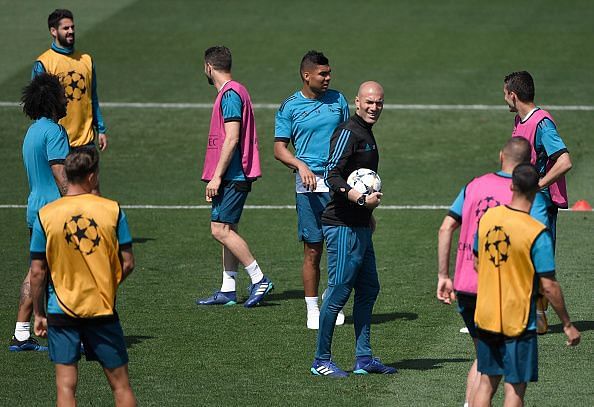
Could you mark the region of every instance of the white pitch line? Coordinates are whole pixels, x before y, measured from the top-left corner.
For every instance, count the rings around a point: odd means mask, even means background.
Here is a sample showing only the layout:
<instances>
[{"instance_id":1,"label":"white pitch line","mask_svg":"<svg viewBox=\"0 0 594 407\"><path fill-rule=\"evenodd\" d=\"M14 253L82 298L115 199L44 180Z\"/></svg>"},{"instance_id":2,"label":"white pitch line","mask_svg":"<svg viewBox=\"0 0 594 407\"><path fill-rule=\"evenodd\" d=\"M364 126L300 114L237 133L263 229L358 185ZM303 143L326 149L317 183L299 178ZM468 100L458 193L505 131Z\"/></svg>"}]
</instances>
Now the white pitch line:
<instances>
[{"instance_id":1,"label":"white pitch line","mask_svg":"<svg viewBox=\"0 0 594 407\"><path fill-rule=\"evenodd\" d=\"M146 209L169 210L196 210L211 209L211 205L121 205L122 208L127 209ZM447 205L384 205L378 207L379 210L446 210L451 207ZM295 205L245 205L244 209L264 210L295 209ZM9 204L0 204L0 209L26 209L27 205ZM570 211L570 209L559 209L562 211Z\"/></svg>"},{"instance_id":2,"label":"white pitch line","mask_svg":"<svg viewBox=\"0 0 594 407\"><path fill-rule=\"evenodd\" d=\"M453 105L447 104L385 104L383 109L390 110L508 110L507 106L500 104L496 105L476 104L457 104ZM110 108L154 109L211 109L213 104L203 103L160 103L152 102L148 103L136 102L103 102L100 106ZM594 111L594 106L590 105L544 105L541 107L551 110L562 111ZM280 104L262 103L255 103L253 108L258 109L277 110ZM0 101L0 107L21 107L20 103L16 102ZM349 107L354 108L353 104Z\"/></svg>"},{"instance_id":3,"label":"white pitch line","mask_svg":"<svg viewBox=\"0 0 594 407\"><path fill-rule=\"evenodd\" d=\"M153 209L176 210L194 210L211 209L211 205L121 205L122 208L127 209ZM423 210L429 210L448 209L450 206L436 205L386 205L378 207L379 209L398 210L414 209ZM267 210L290 209L295 209L295 205L245 205L243 209ZM25 209L27 205L9 204L0 204L0 209Z\"/></svg>"}]
</instances>

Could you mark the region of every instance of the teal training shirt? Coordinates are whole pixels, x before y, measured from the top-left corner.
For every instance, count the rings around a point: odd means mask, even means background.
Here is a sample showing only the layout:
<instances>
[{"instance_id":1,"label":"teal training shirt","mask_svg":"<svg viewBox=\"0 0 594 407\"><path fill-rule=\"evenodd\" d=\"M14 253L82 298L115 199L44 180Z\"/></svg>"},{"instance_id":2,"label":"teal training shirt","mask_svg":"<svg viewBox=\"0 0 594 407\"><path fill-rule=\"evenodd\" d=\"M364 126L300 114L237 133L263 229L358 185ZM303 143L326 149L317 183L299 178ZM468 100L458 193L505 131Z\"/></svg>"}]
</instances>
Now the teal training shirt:
<instances>
[{"instance_id":1,"label":"teal training shirt","mask_svg":"<svg viewBox=\"0 0 594 407\"><path fill-rule=\"evenodd\" d=\"M235 121L242 122L242 113L243 105L240 96L232 89L228 89L223 95L221 102L221 107L225 123ZM233 153L232 158L226 171L223 179L229 181L245 181L246 179L243 171L243 167L241 161L240 145L238 144ZM240 136L240 144L242 138Z\"/></svg>"},{"instance_id":2,"label":"teal training shirt","mask_svg":"<svg viewBox=\"0 0 594 407\"><path fill-rule=\"evenodd\" d=\"M27 227L32 228L39 209L60 197L60 193L55 181L51 167L52 164L62 164L69 152L69 145L67 133L64 127L47 118L40 118L30 126L24 138L22 152L30 190L27 206Z\"/></svg>"},{"instance_id":3,"label":"teal training shirt","mask_svg":"<svg viewBox=\"0 0 594 407\"><path fill-rule=\"evenodd\" d=\"M327 90L320 98L312 99L306 98L301 91L297 91L282 103L276 115L275 126L275 141L284 141L291 142L295 149L295 157L307 164L311 171L319 175L323 174L327 163L331 136L338 125L349 119L349 108L345 97L339 92L335 90Z\"/></svg>"}]
</instances>

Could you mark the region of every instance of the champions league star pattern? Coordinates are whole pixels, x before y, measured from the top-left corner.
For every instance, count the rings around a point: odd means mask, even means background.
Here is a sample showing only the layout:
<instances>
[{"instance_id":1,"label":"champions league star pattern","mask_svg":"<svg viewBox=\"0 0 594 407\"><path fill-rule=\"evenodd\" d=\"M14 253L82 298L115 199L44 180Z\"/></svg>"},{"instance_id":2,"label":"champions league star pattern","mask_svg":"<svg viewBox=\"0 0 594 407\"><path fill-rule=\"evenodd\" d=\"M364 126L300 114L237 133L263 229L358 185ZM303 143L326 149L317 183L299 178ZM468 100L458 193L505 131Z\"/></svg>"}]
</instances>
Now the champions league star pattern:
<instances>
[{"instance_id":1,"label":"champions league star pattern","mask_svg":"<svg viewBox=\"0 0 594 407\"><path fill-rule=\"evenodd\" d=\"M478 202L476 212L475 210L475 215L477 218L477 222L479 221L481 217L485 214L488 209L499 206L502 204L492 196L488 196L483 199L482 199Z\"/></svg>"},{"instance_id":2,"label":"champions league star pattern","mask_svg":"<svg viewBox=\"0 0 594 407\"><path fill-rule=\"evenodd\" d=\"M83 76L75 71L70 71L65 74L62 78L62 83L65 89L66 95L69 101L74 100L80 100L82 96L86 93L87 87Z\"/></svg>"},{"instance_id":3,"label":"champions league star pattern","mask_svg":"<svg viewBox=\"0 0 594 407\"><path fill-rule=\"evenodd\" d=\"M89 255L95 252L99 246L101 239L98 232L98 226L94 219L85 217L81 214L72 216L68 221L64 223L64 236L69 246L77 250L85 255Z\"/></svg>"},{"instance_id":4,"label":"champions league star pattern","mask_svg":"<svg viewBox=\"0 0 594 407\"><path fill-rule=\"evenodd\" d=\"M489 260L493 263L495 267L500 267L502 263L506 262L508 259L509 248L511 244L509 235L504 230L502 226L495 226L489 230L486 237L485 250L489 255Z\"/></svg>"}]
</instances>

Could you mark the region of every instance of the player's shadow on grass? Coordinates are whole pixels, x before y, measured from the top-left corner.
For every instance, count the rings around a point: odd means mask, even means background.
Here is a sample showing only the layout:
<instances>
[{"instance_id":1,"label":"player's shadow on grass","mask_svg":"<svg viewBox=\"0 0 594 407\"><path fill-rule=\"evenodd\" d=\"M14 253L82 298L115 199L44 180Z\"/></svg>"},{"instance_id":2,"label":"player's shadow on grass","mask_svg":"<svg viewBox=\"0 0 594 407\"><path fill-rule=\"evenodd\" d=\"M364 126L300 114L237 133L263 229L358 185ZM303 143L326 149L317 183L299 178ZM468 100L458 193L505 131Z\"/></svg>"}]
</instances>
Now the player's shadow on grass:
<instances>
[{"instance_id":1,"label":"player's shadow on grass","mask_svg":"<svg viewBox=\"0 0 594 407\"><path fill-rule=\"evenodd\" d=\"M149 237L145 238L141 237L136 237L138 238L133 238L132 242L134 243L132 244L141 244L145 243L149 241L153 241L157 239L153 238L151 238Z\"/></svg>"},{"instance_id":2,"label":"player's shadow on grass","mask_svg":"<svg viewBox=\"0 0 594 407\"><path fill-rule=\"evenodd\" d=\"M131 348L138 344L139 344L146 340L154 339L154 337L152 336L133 335L131 336L125 336L125 340L126 346L127 348Z\"/></svg>"},{"instance_id":3,"label":"player's shadow on grass","mask_svg":"<svg viewBox=\"0 0 594 407\"><path fill-rule=\"evenodd\" d=\"M410 321L418 319L418 314L414 313L402 312L396 312L394 313L384 313L376 314L372 315L372 324L379 324L386 323L392 321L402 319L400 320ZM345 324L353 324L353 316L349 315L345 317Z\"/></svg>"},{"instance_id":4,"label":"player's shadow on grass","mask_svg":"<svg viewBox=\"0 0 594 407\"><path fill-rule=\"evenodd\" d=\"M304 297L303 290L288 290L283 292L277 293L273 292L266 296L265 299L267 301L279 301L284 300L303 299Z\"/></svg>"},{"instance_id":5,"label":"player's shadow on grass","mask_svg":"<svg viewBox=\"0 0 594 407\"><path fill-rule=\"evenodd\" d=\"M573 324L580 332L582 332L594 330L594 321L574 321ZM551 325L549 327L549 332L552 333L563 333L563 326L560 322L559 324Z\"/></svg>"},{"instance_id":6,"label":"player's shadow on grass","mask_svg":"<svg viewBox=\"0 0 594 407\"><path fill-rule=\"evenodd\" d=\"M428 370L441 369L445 363L468 363L473 361L473 359L467 358L453 358L449 359L405 359L395 363L389 364L389 366L394 367L400 370Z\"/></svg>"}]
</instances>

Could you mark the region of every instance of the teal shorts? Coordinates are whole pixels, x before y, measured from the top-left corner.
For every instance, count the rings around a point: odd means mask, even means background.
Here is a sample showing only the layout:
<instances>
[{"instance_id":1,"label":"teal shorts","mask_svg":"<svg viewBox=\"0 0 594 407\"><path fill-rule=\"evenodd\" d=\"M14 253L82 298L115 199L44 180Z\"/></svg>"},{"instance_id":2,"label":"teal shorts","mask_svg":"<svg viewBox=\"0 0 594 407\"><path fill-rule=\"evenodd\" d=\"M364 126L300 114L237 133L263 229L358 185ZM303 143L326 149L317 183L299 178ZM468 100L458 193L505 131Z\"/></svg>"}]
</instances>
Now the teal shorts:
<instances>
[{"instance_id":1,"label":"teal shorts","mask_svg":"<svg viewBox=\"0 0 594 407\"><path fill-rule=\"evenodd\" d=\"M70 365L79 362L81 355L81 342L84 346L85 357L87 361L97 361L105 368L112 369L128 364L128 356L123 332L119 321L104 323L90 323L82 322L76 326L48 326L48 343L50 360L56 364Z\"/></svg>"},{"instance_id":2,"label":"teal shorts","mask_svg":"<svg viewBox=\"0 0 594 407\"><path fill-rule=\"evenodd\" d=\"M322 214L326 206L330 200L330 192L310 192L306 193L296 193L296 204L298 227L298 240L309 243L319 243L324 241L321 219Z\"/></svg>"},{"instance_id":3,"label":"teal shorts","mask_svg":"<svg viewBox=\"0 0 594 407\"><path fill-rule=\"evenodd\" d=\"M239 223L241 216L248 194L251 190L251 182L245 181L224 181L222 185L219 188L219 194L212 199L211 218L211 222L216 222L230 224L235 224Z\"/></svg>"},{"instance_id":4,"label":"teal shorts","mask_svg":"<svg viewBox=\"0 0 594 407\"><path fill-rule=\"evenodd\" d=\"M462 317L471 337L476 339L477 335L476 328L474 320L474 316L476 308L476 295L472 295L466 294L460 292L456 292L457 302L457 309Z\"/></svg>"},{"instance_id":5,"label":"teal shorts","mask_svg":"<svg viewBox=\"0 0 594 407\"><path fill-rule=\"evenodd\" d=\"M508 338L502 338L499 340L493 340L487 339L479 330L478 339L477 357L478 361L478 371L489 376L504 376L505 382L512 384L535 382L538 380L538 357L537 336L535 332L529 332L522 335L521 337L512 339Z\"/></svg>"}]
</instances>

